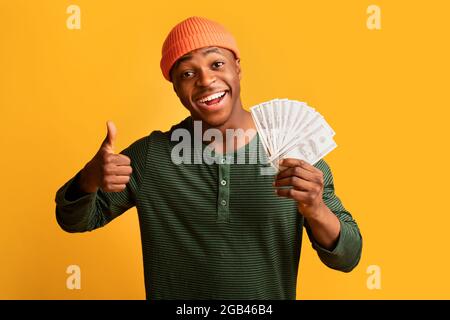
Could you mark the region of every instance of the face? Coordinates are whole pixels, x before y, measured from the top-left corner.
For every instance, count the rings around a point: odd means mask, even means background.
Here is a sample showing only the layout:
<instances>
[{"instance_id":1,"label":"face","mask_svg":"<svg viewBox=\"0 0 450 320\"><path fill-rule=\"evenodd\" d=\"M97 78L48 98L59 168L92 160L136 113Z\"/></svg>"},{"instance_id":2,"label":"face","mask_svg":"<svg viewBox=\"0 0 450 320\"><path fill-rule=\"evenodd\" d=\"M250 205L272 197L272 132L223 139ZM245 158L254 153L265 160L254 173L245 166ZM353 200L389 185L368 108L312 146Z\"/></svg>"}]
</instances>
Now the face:
<instances>
[{"instance_id":1,"label":"face","mask_svg":"<svg viewBox=\"0 0 450 320\"><path fill-rule=\"evenodd\" d=\"M241 108L240 93L240 88L241 72L239 59L236 59L232 51L223 48L215 47L207 47L193 51L182 57L176 62L170 73L174 90L182 103L190 112L193 120L202 120L210 127L226 127L233 115Z\"/></svg>"}]
</instances>

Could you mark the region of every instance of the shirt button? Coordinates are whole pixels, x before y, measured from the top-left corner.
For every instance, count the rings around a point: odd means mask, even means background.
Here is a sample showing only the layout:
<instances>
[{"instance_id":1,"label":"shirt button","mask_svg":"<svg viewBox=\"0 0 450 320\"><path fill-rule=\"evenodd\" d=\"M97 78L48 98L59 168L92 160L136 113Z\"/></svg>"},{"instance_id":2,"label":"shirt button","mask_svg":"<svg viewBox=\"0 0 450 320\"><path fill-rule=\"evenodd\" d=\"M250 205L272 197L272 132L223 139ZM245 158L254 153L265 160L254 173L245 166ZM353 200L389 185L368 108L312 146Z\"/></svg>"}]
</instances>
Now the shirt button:
<instances>
[{"instance_id":1,"label":"shirt button","mask_svg":"<svg viewBox=\"0 0 450 320\"><path fill-rule=\"evenodd\" d=\"M221 183L221 185L225 186L227 184L226 180L222 180Z\"/></svg>"},{"instance_id":2,"label":"shirt button","mask_svg":"<svg viewBox=\"0 0 450 320\"><path fill-rule=\"evenodd\" d=\"M221 203L222 206L226 206L227 203L226 200L222 200Z\"/></svg>"}]
</instances>

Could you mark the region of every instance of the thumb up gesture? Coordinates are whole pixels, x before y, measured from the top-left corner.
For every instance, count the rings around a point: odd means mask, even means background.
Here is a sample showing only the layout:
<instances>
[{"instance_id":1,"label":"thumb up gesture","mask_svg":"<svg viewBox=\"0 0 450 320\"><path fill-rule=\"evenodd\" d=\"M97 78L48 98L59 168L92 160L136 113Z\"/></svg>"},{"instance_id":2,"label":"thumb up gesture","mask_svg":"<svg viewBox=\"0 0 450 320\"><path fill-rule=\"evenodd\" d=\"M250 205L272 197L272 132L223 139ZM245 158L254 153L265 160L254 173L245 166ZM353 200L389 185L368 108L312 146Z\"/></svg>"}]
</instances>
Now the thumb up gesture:
<instances>
[{"instance_id":1,"label":"thumb up gesture","mask_svg":"<svg viewBox=\"0 0 450 320\"><path fill-rule=\"evenodd\" d=\"M81 172L79 183L82 191L90 193L96 192L99 187L104 191L109 192L119 192L125 189L128 182L129 182L132 171L131 162L130 158L124 155L114 153L114 145L116 140L117 130L113 122L108 120L107 125L107 134L98 151L92 160L88 162Z\"/></svg>"}]
</instances>

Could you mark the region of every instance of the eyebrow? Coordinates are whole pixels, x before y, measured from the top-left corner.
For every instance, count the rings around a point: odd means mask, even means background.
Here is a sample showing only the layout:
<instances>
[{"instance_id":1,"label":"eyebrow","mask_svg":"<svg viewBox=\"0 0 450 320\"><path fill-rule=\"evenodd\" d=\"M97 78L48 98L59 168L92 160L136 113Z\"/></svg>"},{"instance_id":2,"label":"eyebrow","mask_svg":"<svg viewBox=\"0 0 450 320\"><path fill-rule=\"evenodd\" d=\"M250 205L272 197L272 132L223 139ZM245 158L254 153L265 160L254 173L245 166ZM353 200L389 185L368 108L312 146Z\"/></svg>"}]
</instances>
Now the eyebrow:
<instances>
[{"instance_id":1,"label":"eyebrow","mask_svg":"<svg viewBox=\"0 0 450 320\"><path fill-rule=\"evenodd\" d=\"M174 67L174 69L180 64L183 62L188 61L192 59L192 54L186 54L177 60L176 64ZM206 56L211 53L216 53L221 54L221 53L218 48L214 47L212 48L210 48L202 52L203 56Z\"/></svg>"}]
</instances>

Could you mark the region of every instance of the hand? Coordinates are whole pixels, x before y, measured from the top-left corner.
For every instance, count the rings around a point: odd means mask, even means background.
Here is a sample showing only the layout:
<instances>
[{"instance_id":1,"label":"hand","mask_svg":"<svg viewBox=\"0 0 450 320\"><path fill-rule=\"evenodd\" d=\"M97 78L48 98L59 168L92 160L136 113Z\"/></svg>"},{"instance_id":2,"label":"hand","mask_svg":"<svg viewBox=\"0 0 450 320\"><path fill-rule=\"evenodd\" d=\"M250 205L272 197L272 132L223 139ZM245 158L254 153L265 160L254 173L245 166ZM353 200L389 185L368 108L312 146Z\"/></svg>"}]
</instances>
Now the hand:
<instances>
[{"instance_id":1,"label":"hand","mask_svg":"<svg viewBox=\"0 0 450 320\"><path fill-rule=\"evenodd\" d=\"M81 172L80 179L80 187L82 191L90 193L96 192L99 187L104 191L109 192L119 192L125 189L128 182L129 182L132 171L131 162L130 158L124 155L114 153L114 145L117 133L117 129L112 121L107 121L107 135L93 159L88 163L86 165Z\"/></svg>"},{"instance_id":2,"label":"hand","mask_svg":"<svg viewBox=\"0 0 450 320\"><path fill-rule=\"evenodd\" d=\"M287 168L278 173L273 184L276 187L288 186L293 188L285 189L276 189L275 193L279 196L291 198L298 202L298 211L306 218L313 218L320 214L323 210L325 205L322 198L324 186L323 175L322 171L302 160L290 158L281 160L280 165Z\"/></svg>"}]
</instances>

